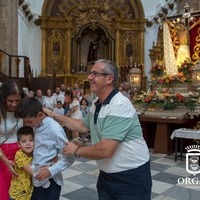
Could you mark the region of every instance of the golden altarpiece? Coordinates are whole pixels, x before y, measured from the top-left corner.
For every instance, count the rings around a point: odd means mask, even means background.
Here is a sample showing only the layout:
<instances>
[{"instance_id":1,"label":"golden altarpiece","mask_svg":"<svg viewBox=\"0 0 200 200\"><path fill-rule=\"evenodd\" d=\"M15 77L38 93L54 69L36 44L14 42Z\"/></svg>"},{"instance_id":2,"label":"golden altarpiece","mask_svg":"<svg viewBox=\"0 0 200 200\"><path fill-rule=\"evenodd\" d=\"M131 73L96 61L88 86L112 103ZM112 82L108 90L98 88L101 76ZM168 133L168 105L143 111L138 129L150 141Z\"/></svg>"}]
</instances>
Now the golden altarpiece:
<instances>
[{"instance_id":1,"label":"golden altarpiece","mask_svg":"<svg viewBox=\"0 0 200 200\"><path fill-rule=\"evenodd\" d=\"M138 0L124 0L123 2L119 0L107 0L109 1L91 0L84 1L78 0L74 1L68 0L46 0L43 5L42 14L40 18L40 25L42 32L42 70L40 76L43 77L56 76L57 85L61 82L71 85L76 82L83 85L84 88L87 89L87 71L89 71L94 61L101 58L113 60L119 67L130 62L130 56L134 64L135 63L144 63L144 39L145 23L144 14L141 2Z\"/></svg>"}]
</instances>

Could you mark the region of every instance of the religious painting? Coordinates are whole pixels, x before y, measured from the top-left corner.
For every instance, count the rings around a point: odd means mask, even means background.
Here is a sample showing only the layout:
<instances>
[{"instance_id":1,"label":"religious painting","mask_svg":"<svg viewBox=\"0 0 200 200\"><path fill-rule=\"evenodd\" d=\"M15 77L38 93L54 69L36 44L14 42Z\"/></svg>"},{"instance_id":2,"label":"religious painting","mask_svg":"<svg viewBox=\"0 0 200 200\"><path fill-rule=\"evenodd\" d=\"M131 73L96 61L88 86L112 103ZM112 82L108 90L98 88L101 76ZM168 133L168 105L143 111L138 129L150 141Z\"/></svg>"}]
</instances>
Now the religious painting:
<instances>
[{"instance_id":1,"label":"religious painting","mask_svg":"<svg viewBox=\"0 0 200 200\"><path fill-rule=\"evenodd\" d=\"M62 38L60 30L53 30L51 40L51 57L53 62L56 63L58 63L61 59L62 61L62 54L63 54L62 50L63 52L62 47Z\"/></svg>"}]
</instances>

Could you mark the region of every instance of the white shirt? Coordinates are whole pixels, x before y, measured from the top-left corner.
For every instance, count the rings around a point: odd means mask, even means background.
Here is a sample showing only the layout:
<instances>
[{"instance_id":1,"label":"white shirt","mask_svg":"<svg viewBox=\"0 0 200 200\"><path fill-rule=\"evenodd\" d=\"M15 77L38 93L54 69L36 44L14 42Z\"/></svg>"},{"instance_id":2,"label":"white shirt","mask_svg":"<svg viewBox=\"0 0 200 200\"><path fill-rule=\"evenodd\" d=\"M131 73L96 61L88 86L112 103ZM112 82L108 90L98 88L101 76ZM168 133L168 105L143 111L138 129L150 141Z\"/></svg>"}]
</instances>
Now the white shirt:
<instances>
[{"instance_id":1,"label":"white shirt","mask_svg":"<svg viewBox=\"0 0 200 200\"><path fill-rule=\"evenodd\" d=\"M13 143L17 142L17 130L23 126L23 122L22 119L19 119L15 118L14 113L15 112L9 112L5 113L7 114L6 120L2 119L4 118L2 117L0 125L0 143L1 143L6 140L6 142L4 143L10 144L8 143ZM13 133L10 132L14 131L13 132ZM10 134L10 138L9 136Z\"/></svg>"},{"instance_id":2,"label":"white shirt","mask_svg":"<svg viewBox=\"0 0 200 200\"><path fill-rule=\"evenodd\" d=\"M50 96L45 96L44 101L43 103L44 107L48 108L52 110L54 109L57 103L56 100L55 96L51 96L49 97Z\"/></svg>"},{"instance_id":3,"label":"white shirt","mask_svg":"<svg viewBox=\"0 0 200 200\"><path fill-rule=\"evenodd\" d=\"M53 95L56 99L56 101L61 101L62 103L63 104L64 104L65 98L65 97L62 93L56 94L58 93L54 93Z\"/></svg>"},{"instance_id":4,"label":"white shirt","mask_svg":"<svg viewBox=\"0 0 200 200\"><path fill-rule=\"evenodd\" d=\"M64 115L64 108L54 108L54 112L58 114Z\"/></svg>"},{"instance_id":5,"label":"white shirt","mask_svg":"<svg viewBox=\"0 0 200 200\"><path fill-rule=\"evenodd\" d=\"M51 118L50 117L46 117L41 123L39 127L36 128L34 141L35 139L35 145L33 153L33 160L32 165L33 165L38 168L42 166L50 166L48 168L50 172L52 177L57 184L61 186L63 185L63 180L61 172L71 165L74 161L74 157L64 156L62 154L63 149L65 141L67 141L66 134L60 124ZM33 185L39 187L44 184L44 182L42 181L37 181L33 176ZM59 153L61 156L56 163L55 163L51 166L52 162L50 161L58 155Z\"/></svg>"}]
</instances>

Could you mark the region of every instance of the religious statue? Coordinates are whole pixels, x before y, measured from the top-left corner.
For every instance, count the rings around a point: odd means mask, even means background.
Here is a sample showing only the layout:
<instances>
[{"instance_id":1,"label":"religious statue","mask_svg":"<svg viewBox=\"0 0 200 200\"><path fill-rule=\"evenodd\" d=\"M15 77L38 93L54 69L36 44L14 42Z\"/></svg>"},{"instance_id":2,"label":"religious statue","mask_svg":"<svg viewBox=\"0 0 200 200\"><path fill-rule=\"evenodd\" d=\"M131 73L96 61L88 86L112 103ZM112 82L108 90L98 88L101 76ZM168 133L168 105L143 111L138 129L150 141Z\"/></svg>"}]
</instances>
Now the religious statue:
<instances>
[{"instance_id":1,"label":"religious statue","mask_svg":"<svg viewBox=\"0 0 200 200\"><path fill-rule=\"evenodd\" d=\"M172 23L168 20L167 20L169 25L177 32L178 36L179 45L177 51L176 62L176 66L180 66L186 61L191 61L190 53L189 42L189 27L185 26L185 24L181 22L179 22L175 24Z\"/></svg>"},{"instance_id":2,"label":"religious statue","mask_svg":"<svg viewBox=\"0 0 200 200\"><path fill-rule=\"evenodd\" d=\"M191 61L189 45L189 32L187 27L184 26L186 25L179 23L181 24L176 25L175 28L177 31L179 39L179 46L177 50L177 58L176 62L177 66L179 66L183 63L185 62L183 61Z\"/></svg>"},{"instance_id":3,"label":"religious statue","mask_svg":"<svg viewBox=\"0 0 200 200\"><path fill-rule=\"evenodd\" d=\"M53 45L53 53L57 55L58 54L60 53L60 44L58 42L54 42Z\"/></svg>"},{"instance_id":4,"label":"religious statue","mask_svg":"<svg viewBox=\"0 0 200 200\"><path fill-rule=\"evenodd\" d=\"M96 39L92 39L92 41L90 43L88 54L87 62L90 62L98 60L97 59L97 51L99 47L98 42L98 40Z\"/></svg>"}]
</instances>

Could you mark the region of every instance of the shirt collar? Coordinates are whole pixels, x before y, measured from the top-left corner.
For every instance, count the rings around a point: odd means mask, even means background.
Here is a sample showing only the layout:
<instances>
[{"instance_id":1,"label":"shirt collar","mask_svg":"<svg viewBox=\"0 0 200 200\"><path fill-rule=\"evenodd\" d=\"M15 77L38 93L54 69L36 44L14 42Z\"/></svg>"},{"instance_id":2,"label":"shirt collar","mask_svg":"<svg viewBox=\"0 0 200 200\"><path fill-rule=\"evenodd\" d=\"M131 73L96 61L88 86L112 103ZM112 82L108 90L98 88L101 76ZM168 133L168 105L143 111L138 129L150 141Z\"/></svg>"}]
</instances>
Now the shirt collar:
<instances>
[{"instance_id":1,"label":"shirt collar","mask_svg":"<svg viewBox=\"0 0 200 200\"><path fill-rule=\"evenodd\" d=\"M105 104L103 105L109 104L111 100L115 95L116 93L117 95L118 91L116 88L112 90L112 91L105 100L101 103L100 103L99 98L95 103L95 105L99 104Z\"/></svg>"},{"instance_id":2,"label":"shirt collar","mask_svg":"<svg viewBox=\"0 0 200 200\"><path fill-rule=\"evenodd\" d=\"M37 128L45 125L46 121L48 117L45 117L41 122Z\"/></svg>"}]
</instances>

